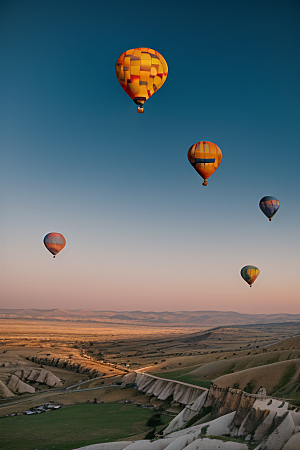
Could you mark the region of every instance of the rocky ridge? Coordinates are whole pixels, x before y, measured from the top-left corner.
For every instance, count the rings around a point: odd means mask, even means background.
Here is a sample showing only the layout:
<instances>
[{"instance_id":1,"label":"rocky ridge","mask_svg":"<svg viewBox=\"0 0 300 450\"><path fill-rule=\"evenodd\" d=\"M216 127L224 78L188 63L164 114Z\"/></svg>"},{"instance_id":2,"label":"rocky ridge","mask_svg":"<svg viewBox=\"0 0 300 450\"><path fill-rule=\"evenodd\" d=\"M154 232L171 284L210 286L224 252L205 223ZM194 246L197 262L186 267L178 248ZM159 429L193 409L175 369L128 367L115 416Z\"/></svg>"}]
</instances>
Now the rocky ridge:
<instances>
[{"instance_id":1,"label":"rocky ridge","mask_svg":"<svg viewBox=\"0 0 300 450\"><path fill-rule=\"evenodd\" d=\"M81 450L202 450L248 450L248 444L256 450L298 450L300 446L300 412L286 402L266 396L265 390L261 388L257 394L249 394L238 389L220 387L213 383L209 390L202 390L193 402L190 393L186 398L191 400L185 407L170 423L163 432L163 437L159 436L153 440L127 441L93 445L81 448ZM152 376L145 374L128 374L123 379L123 386L135 384L138 389L143 391L147 394L159 396L158 391L166 388L165 382L177 384L176 380L162 380L161 385ZM180 383L180 390L189 390L191 385ZM173 386L169 398L174 395L176 387ZM194 426L188 426L191 419L195 419ZM236 438L240 442L233 442Z\"/></svg>"},{"instance_id":2,"label":"rocky ridge","mask_svg":"<svg viewBox=\"0 0 300 450\"><path fill-rule=\"evenodd\" d=\"M207 389L181 382L166 379L143 373L139 373L133 372L123 377L123 385L129 382L132 383L134 382L138 390L143 392L148 395L153 395L160 400L166 400L170 398L174 401L183 405L188 405L193 403L203 392L207 391Z\"/></svg>"},{"instance_id":3,"label":"rocky ridge","mask_svg":"<svg viewBox=\"0 0 300 450\"><path fill-rule=\"evenodd\" d=\"M90 378L94 378L106 375L104 372L100 372L96 369L90 367L84 366L79 363L74 363L68 360L59 358L49 358L27 357L27 359L39 365L45 365L59 368L75 372L76 373L80 373L88 375Z\"/></svg>"},{"instance_id":4,"label":"rocky ridge","mask_svg":"<svg viewBox=\"0 0 300 450\"><path fill-rule=\"evenodd\" d=\"M38 383L45 384L51 387L62 387L62 383L60 379L49 371L45 369L20 369L15 372L14 375L24 381L36 382Z\"/></svg>"},{"instance_id":5,"label":"rocky ridge","mask_svg":"<svg viewBox=\"0 0 300 450\"><path fill-rule=\"evenodd\" d=\"M36 387L41 384L57 388L62 387L63 385L62 381L56 376L48 370L42 368L34 369L27 367L22 367L7 374L6 375L3 380L0 380L0 398L7 398L14 397L16 394L33 393L36 391ZM12 368L18 366L15 364L11 364L7 363L4 367L8 367ZM35 387L30 384L31 383L35 383Z\"/></svg>"}]
</instances>

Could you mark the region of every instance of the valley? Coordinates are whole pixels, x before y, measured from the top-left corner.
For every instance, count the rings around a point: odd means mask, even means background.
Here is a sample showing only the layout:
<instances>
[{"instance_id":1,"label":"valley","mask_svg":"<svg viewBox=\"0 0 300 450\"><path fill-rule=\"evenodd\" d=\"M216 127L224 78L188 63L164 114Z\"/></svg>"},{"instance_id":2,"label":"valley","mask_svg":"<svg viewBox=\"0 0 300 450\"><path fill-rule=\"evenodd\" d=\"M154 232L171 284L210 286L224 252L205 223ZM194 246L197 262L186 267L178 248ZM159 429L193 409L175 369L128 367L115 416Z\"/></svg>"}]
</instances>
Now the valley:
<instances>
[{"instance_id":1,"label":"valley","mask_svg":"<svg viewBox=\"0 0 300 450\"><path fill-rule=\"evenodd\" d=\"M42 317L3 317L3 310L0 322L1 331L0 350L0 421L10 420L6 423L13 430L15 420L33 420L39 408L49 412L39 418L63 414L51 409L51 405L59 405L62 410L80 405L90 407L96 404L130 405L146 410L150 415L158 413L164 417L164 426L181 414L191 418L199 414L197 407L192 415L184 412L205 392L206 403L209 397L215 413L207 417L211 419L219 417L218 411L223 411L222 415L231 414L238 408L240 400L230 406L227 397L228 388L252 396L254 403L258 392L263 392L264 396L290 403L295 412L300 405L300 324L299 320L270 323L257 323L209 327L170 323L166 325L127 323L103 323L65 316L63 320ZM117 441L121 438L142 439L151 431L144 423L140 428L122 436L112 430L109 439ZM78 431L78 442L92 443L101 441L101 434L93 440L85 440L86 431L83 426L82 434ZM52 447L71 449L76 448L72 439L63 447ZM216 392L224 392L223 399L216 403ZM135 377L153 376L142 382ZM156 434L163 427L156 427Z\"/></svg>"}]
</instances>

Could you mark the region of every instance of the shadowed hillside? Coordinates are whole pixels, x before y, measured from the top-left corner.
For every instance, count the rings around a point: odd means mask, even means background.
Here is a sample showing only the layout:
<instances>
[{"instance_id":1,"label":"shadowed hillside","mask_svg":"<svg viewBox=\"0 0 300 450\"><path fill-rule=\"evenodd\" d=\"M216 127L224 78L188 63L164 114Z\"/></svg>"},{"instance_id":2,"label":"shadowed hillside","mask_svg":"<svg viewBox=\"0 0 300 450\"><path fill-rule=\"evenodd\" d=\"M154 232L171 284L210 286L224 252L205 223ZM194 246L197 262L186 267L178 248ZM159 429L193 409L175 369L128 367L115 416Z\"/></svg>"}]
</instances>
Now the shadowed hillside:
<instances>
[{"instance_id":1,"label":"shadowed hillside","mask_svg":"<svg viewBox=\"0 0 300 450\"><path fill-rule=\"evenodd\" d=\"M248 369L232 374L225 375L218 378L214 379L214 383L221 387L235 386L238 388L250 393L256 393L261 386L265 388L268 395L271 395L275 397L288 399L300 404L300 359L292 359L294 360L285 361L269 365L265 365Z\"/></svg>"},{"instance_id":2,"label":"shadowed hillside","mask_svg":"<svg viewBox=\"0 0 300 450\"><path fill-rule=\"evenodd\" d=\"M253 329L257 339L248 343L248 352L244 349L243 345L239 345L240 349L232 352L214 351L195 359L190 365L172 370L171 359L165 371L151 371L156 375L201 386L208 388L212 381L222 388L233 386L250 393L256 393L261 386L265 388L268 395L291 400L298 404L300 400L300 336L293 336L285 339L286 333L282 327L277 335L284 338L275 343L269 345L267 336L273 327L265 326L250 326L236 329L239 333L235 334L236 344L242 344L246 335L248 339ZM234 328L219 328L211 330L210 335L207 340L215 341L217 336L223 334L222 339L223 345L234 336ZM163 369L160 364L159 369ZM261 345L252 345L258 343ZM277 328L277 324L273 330Z\"/></svg>"},{"instance_id":3,"label":"shadowed hillside","mask_svg":"<svg viewBox=\"0 0 300 450\"><path fill-rule=\"evenodd\" d=\"M204 365L190 372L190 374L196 377L213 379L222 375L238 372L247 369L267 365L271 365L278 362L285 361L293 359L300 358L300 349L296 350L274 351L270 354L270 352L263 352L259 354L233 358L215 361Z\"/></svg>"}]
</instances>

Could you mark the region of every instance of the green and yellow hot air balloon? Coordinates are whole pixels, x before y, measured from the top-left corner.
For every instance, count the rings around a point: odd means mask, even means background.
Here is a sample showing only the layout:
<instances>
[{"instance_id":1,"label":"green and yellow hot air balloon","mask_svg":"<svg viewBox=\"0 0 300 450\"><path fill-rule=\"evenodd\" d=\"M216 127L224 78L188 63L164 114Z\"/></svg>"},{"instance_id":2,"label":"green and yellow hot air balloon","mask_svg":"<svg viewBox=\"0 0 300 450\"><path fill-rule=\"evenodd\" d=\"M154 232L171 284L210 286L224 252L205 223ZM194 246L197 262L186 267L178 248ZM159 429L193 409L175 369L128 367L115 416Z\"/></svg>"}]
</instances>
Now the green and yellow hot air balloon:
<instances>
[{"instance_id":1,"label":"green and yellow hot air balloon","mask_svg":"<svg viewBox=\"0 0 300 450\"><path fill-rule=\"evenodd\" d=\"M260 271L257 267L250 265L246 265L248 266L244 266L241 270L241 275L244 280L248 283L250 287L254 282L258 276L260 272Z\"/></svg>"}]
</instances>

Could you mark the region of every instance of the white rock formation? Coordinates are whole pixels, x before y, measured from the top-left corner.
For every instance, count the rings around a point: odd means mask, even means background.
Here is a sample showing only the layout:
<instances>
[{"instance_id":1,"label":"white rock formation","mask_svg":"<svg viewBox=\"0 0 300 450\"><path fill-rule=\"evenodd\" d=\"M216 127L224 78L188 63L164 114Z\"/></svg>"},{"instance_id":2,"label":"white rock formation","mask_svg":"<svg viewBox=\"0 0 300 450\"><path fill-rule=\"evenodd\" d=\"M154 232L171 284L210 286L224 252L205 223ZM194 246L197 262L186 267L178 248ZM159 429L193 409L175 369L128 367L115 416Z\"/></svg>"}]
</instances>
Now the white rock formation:
<instances>
[{"instance_id":1,"label":"white rock formation","mask_svg":"<svg viewBox=\"0 0 300 450\"><path fill-rule=\"evenodd\" d=\"M253 439L258 441L259 440L263 439L267 434L268 430L271 426L276 417L276 412L272 411L269 412L269 413L261 424L257 427L253 436Z\"/></svg>"},{"instance_id":2,"label":"white rock formation","mask_svg":"<svg viewBox=\"0 0 300 450\"><path fill-rule=\"evenodd\" d=\"M253 436L253 440L259 440L263 439L266 435L274 420L278 417L280 417L288 411L288 403L284 402L274 399L267 398L264 400L256 400L252 408L262 411L269 411L269 412L263 422L257 427ZM240 430L238 435L240 436L243 435L242 431Z\"/></svg>"},{"instance_id":3,"label":"white rock formation","mask_svg":"<svg viewBox=\"0 0 300 450\"><path fill-rule=\"evenodd\" d=\"M269 398L264 398L265 394L262 389L259 395L246 394L239 390L229 389L223 390L212 386L208 394L207 390L184 383L175 382L141 373L135 374L130 373L123 378L124 386L135 382L139 390L148 394L152 394L162 399L172 395L174 400L180 400L183 405L186 401L186 406L170 423L164 432L164 436L153 441L143 440L94 445L81 448L81 450L248 450L246 442L252 439L262 441L254 450L300 450L300 412L290 411L288 403L283 401ZM182 428L188 420L200 411L207 402L212 409L212 413L220 416L213 420L187 428ZM238 443L230 440L226 441L219 440L214 436L237 436L245 438L245 443ZM215 437L210 440L209 436ZM222 416L220 410L224 411ZM233 405L236 409L232 409Z\"/></svg>"},{"instance_id":4,"label":"white rock formation","mask_svg":"<svg viewBox=\"0 0 300 450\"><path fill-rule=\"evenodd\" d=\"M2 382L4 381L0 380L0 398L8 398L13 397L16 395Z\"/></svg>"},{"instance_id":5,"label":"white rock formation","mask_svg":"<svg viewBox=\"0 0 300 450\"><path fill-rule=\"evenodd\" d=\"M185 448L185 450L248 450L248 448L247 444L238 443L230 441L224 442L219 440L213 439L203 438L205 439L198 439L196 440Z\"/></svg>"},{"instance_id":6,"label":"white rock formation","mask_svg":"<svg viewBox=\"0 0 300 450\"><path fill-rule=\"evenodd\" d=\"M152 441L147 440L143 440L137 441L131 444L127 447L124 448L127 450L163 450L167 449L169 444L172 441L169 439L164 442L164 440L159 440L151 442Z\"/></svg>"},{"instance_id":7,"label":"white rock formation","mask_svg":"<svg viewBox=\"0 0 300 450\"><path fill-rule=\"evenodd\" d=\"M76 450L123 450L130 445L133 441L123 441L121 442L120 442L96 444L91 445L82 447L79 449Z\"/></svg>"},{"instance_id":8,"label":"white rock formation","mask_svg":"<svg viewBox=\"0 0 300 450\"><path fill-rule=\"evenodd\" d=\"M36 381L37 377L38 378L40 371L38 370L34 370L36 369L32 370L27 379L29 381Z\"/></svg>"},{"instance_id":9,"label":"white rock formation","mask_svg":"<svg viewBox=\"0 0 300 450\"><path fill-rule=\"evenodd\" d=\"M173 440L173 442L169 444L166 448L166 450L182 450L186 448L189 444L195 441L196 437L199 437L192 434L188 434L181 436Z\"/></svg>"},{"instance_id":10,"label":"white rock formation","mask_svg":"<svg viewBox=\"0 0 300 450\"><path fill-rule=\"evenodd\" d=\"M295 411L290 411L290 413L294 421L295 425L295 432L300 432L300 413Z\"/></svg>"},{"instance_id":11,"label":"white rock formation","mask_svg":"<svg viewBox=\"0 0 300 450\"><path fill-rule=\"evenodd\" d=\"M12 375L8 383L8 388L13 392L18 394L27 393L34 393L36 389L20 380L17 376L13 375Z\"/></svg>"},{"instance_id":12,"label":"white rock formation","mask_svg":"<svg viewBox=\"0 0 300 450\"><path fill-rule=\"evenodd\" d=\"M186 429L180 430L172 433L167 436L170 437L178 437L183 436L188 434L192 434L193 436L198 437L202 432L204 427L207 427L206 435L212 435L216 436L227 435L231 432L230 431L229 427L234 417L235 411L226 415L220 417L208 422L198 425L193 426Z\"/></svg>"},{"instance_id":13,"label":"white rock formation","mask_svg":"<svg viewBox=\"0 0 300 450\"><path fill-rule=\"evenodd\" d=\"M284 444L283 450L299 450L300 448L300 432L297 433L292 435L291 437L285 445Z\"/></svg>"},{"instance_id":14,"label":"white rock formation","mask_svg":"<svg viewBox=\"0 0 300 450\"><path fill-rule=\"evenodd\" d=\"M285 444L289 441L293 434L295 429L295 424L291 414L289 412L282 422L269 436L264 444L263 448L267 450L282 450Z\"/></svg>"},{"instance_id":15,"label":"white rock formation","mask_svg":"<svg viewBox=\"0 0 300 450\"><path fill-rule=\"evenodd\" d=\"M42 369L36 381L37 382L53 387L60 387L63 385L62 384L61 380L49 371L44 369Z\"/></svg>"},{"instance_id":16,"label":"white rock formation","mask_svg":"<svg viewBox=\"0 0 300 450\"><path fill-rule=\"evenodd\" d=\"M26 369L22 370L18 370L13 374L16 376L21 379L25 381L36 382L43 384L45 384L51 387L59 387L63 386L61 380L48 370L44 369Z\"/></svg>"},{"instance_id":17,"label":"white rock formation","mask_svg":"<svg viewBox=\"0 0 300 450\"><path fill-rule=\"evenodd\" d=\"M123 441L111 443L94 444L89 446L82 447L75 450L125 450L123 449L130 450L165 450L174 439L170 438L166 438L166 439L154 441L152 442L149 440L127 441Z\"/></svg>"},{"instance_id":18,"label":"white rock formation","mask_svg":"<svg viewBox=\"0 0 300 450\"><path fill-rule=\"evenodd\" d=\"M257 399L253 405L253 408L262 410L268 410L276 412L277 416L281 416L287 412L289 404L281 400L266 398L263 400Z\"/></svg>"},{"instance_id":19,"label":"white rock formation","mask_svg":"<svg viewBox=\"0 0 300 450\"><path fill-rule=\"evenodd\" d=\"M204 404L206 400L208 391L204 391L191 405L187 405L176 417L172 420L164 431L164 435L168 434L181 428L193 417L198 413Z\"/></svg>"},{"instance_id":20,"label":"white rock formation","mask_svg":"<svg viewBox=\"0 0 300 450\"><path fill-rule=\"evenodd\" d=\"M27 377L30 375L31 371L30 369L22 369L15 371L14 374L15 375L23 381L24 381L29 378Z\"/></svg>"},{"instance_id":21,"label":"white rock formation","mask_svg":"<svg viewBox=\"0 0 300 450\"><path fill-rule=\"evenodd\" d=\"M229 435L230 433L230 429L229 427L232 422L235 415L235 411L220 417L212 421L208 422L208 428L206 432L206 435L218 436Z\"/></svg>"},{"instance_id":22,"label":"white rock formation","mask_svg":"<svg viewBox=\"0 0 300 450\"><path fill-rule=\"evenodd\" d=\"M122 381L122 387L126 386L128 384L134 383L136 378L136 372L130 372L123 376Z\"/></svg>"},{"instance_id":23,"label":"white rock formation","mask_svg":"<svg viewBox=\"0 0 300 450\"><path fill-rule=\"evenodd\" d=\"M160 400L166 400L169 396L173 396L173 400L184 405L192 404L203 392L207 392L208 390L201 387L190 385L191 384L161 378L151 375L143 373L135 373L135 381L132 374L126 375L123 379L123 383L130 383L135 382L139 391L141 391L149 395L154 395Z\"/></svg>"}]
</instances>

